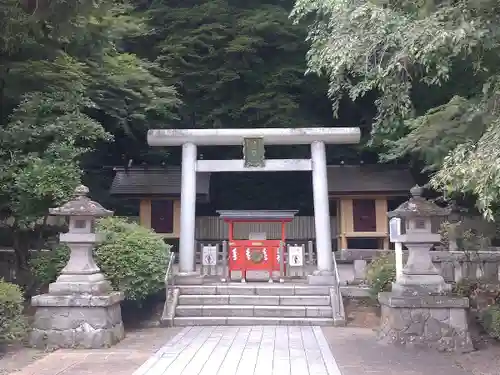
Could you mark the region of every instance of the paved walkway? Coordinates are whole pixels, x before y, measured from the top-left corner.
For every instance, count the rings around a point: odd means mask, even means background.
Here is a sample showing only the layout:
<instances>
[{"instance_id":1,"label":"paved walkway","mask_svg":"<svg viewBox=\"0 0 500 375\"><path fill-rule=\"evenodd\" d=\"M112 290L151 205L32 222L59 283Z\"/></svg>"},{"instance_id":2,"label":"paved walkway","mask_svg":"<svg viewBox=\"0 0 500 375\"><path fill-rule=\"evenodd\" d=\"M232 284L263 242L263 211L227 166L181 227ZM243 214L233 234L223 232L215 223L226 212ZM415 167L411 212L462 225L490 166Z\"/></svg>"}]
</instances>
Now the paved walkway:
<instances>
[{"instance_id":1,"label":"paved walkway","mask_svg":"<svg viewBox=\"0 0 500 375\"><path fill-rule=\"evenodd\" d=\"M192 327L184 330L179 328L149 328L127 333L126 339L112 348L96 350L59 350L53 353L44 353L31 349L22 349L0 359L0 375L139 375L175 375L184 373L190 375L202 374L225 375L245 374L272 375L275 369L287 374L370 375L500 375L500 345L491 345L482 350L464 355L459 355L384 346L377 342L372 329L349 327L343 328L325 327ZM198 347L194 344L201 341L202 345ZM272 350L264 350L272 345ZM182 345L185 350L180 352ZM174 358L176 351L179 355Z\"/></svg>"},{"instance_id":2,"label":"paved walkway","mask_svg":"<svg viewBox=\"0 0 500 375\"><path fill-rule=\"evenodd\" d=\"M135 375L255 375L341 375L320 327L266 326L238 327L219 327L190 327L186 328L162 348L150 359L133 374Z\"/></svg>"}]
</instances>

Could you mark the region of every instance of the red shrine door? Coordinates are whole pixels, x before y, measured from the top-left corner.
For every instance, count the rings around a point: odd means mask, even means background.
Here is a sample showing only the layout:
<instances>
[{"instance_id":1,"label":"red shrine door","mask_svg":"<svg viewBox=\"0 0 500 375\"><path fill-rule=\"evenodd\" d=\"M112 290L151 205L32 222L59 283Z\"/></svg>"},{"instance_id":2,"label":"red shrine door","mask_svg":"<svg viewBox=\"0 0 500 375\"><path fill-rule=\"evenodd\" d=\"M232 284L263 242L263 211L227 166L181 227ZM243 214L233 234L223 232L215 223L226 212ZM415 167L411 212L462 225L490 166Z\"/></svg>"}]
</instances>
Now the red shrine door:
<instances>
[{"instance_id":1,"label":"red shrine door","mask_svg":"<svg viewBox=\"0 0 500 375\"><path fill-rule=\"evenodd\" d=\"M228 262L229 266L229 276L232 281L268 281L280 278L280 246L284 246L282 254L285 254L285 229L286 223L291 221L297 211L218 211L222 219L228 224L229 230ZM281 239L235 239L234 233L235 223L281 223Z\"/></svg>"},{"instance_id":2,"label":"red shrine door","mask_svg":"<svg viewBox=\"0 0 500 375\"><path fill-rule=\"evenodd\" d=\"M234 240L229 242L229 264L230 280L260 281L269 281L270 279L279 278L280 270L280 253L279 249L281 240L262 240L258 241L248 240Z\"/></svg>"}]
</instances>

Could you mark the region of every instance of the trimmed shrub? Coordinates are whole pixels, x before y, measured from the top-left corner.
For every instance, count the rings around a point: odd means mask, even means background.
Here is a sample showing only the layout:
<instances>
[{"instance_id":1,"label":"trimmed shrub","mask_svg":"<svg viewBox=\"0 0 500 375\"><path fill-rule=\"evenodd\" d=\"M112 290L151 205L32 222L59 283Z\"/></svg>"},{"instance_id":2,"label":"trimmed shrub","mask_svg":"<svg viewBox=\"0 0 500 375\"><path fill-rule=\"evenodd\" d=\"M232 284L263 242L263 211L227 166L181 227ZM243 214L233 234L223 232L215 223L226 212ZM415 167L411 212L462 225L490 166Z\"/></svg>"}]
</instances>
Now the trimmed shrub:
<instances>
[{"instance_id":1,"label":"trimmed shrub","mask_svg":"<svg viewBox=\"0 0 500 375\"><path fill-rule=\"evenodd\" d=\"M111 217L98 220L97 231L104 235L104 241L95 248L94 253L96 262L106 277L111 283L114 289L123 292L127 300L139 302L164 289L164 280L166 269L170 254L170 246L166 245L161 236L148 229L119 217ZM41 253L32 260L31 264L34 275L40 284L45 285L54 281L69 259L69 249L65 246L59 246L53 250Z\"/></svg>"},{"instance_id":2,"label":"trimmed shrub","mask_svg":"<svg viewBox=\"0 0 500 375\"><path fill-rule=\"evenodd\" d=\"M373 298L377 298L379 292L391 291L392 285L396 278L396 273L395 256L391 253L383 253L374 258L367 268L367 282L370 287L370 293Z\"/></svg>"},{"instance_id":3,"label":"trimmed shrub","mask_svg":"<svg viewBox=\"0 0 500 375\"><path fill-rule=\"evenodd\" d=\"M164 289L164 278L170 254L170 246L165 244L162 237L151 230L120 218L112 217L100 220L98 224L98 231L106 236L104 242L97 247L95 252L97 263L115 289L124 292L126 300L139 301Z\"/></svg>"},{"instance_id":4,"label":"trimmed shrub","mask_svg":"<svg viewBox=\"0 0 500 375\"><path fill-rule=\"evenodd\" d=\"M2 279L0 279L0 347L8 343L20 341L24 338L27 332L27 326L25 318L23 314L23 307L24 300L22 291L20 287L14 284L6 282Z\"/></svg>"}]
</instances>

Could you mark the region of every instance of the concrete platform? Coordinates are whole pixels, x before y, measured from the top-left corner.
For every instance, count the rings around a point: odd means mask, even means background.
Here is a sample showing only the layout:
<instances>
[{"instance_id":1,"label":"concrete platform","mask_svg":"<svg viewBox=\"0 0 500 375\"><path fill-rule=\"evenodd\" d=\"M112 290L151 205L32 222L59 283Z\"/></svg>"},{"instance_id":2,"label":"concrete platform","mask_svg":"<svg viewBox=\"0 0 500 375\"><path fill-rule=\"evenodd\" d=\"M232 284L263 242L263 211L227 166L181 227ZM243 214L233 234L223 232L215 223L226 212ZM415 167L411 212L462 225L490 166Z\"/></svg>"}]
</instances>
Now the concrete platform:
<instances>
[{"instance_id":1,"label":"concrete platform","mask_svg":"<svg viewBox=\"0 0 500 375\"><path fill-rule=\"evenodd\" d=\"M186 327L137 370L132 375L255 375L341 375L340 371L320 327L295 326L246 326L242 327L212 326L204 327Z\"/></svg>"}]
</instances>

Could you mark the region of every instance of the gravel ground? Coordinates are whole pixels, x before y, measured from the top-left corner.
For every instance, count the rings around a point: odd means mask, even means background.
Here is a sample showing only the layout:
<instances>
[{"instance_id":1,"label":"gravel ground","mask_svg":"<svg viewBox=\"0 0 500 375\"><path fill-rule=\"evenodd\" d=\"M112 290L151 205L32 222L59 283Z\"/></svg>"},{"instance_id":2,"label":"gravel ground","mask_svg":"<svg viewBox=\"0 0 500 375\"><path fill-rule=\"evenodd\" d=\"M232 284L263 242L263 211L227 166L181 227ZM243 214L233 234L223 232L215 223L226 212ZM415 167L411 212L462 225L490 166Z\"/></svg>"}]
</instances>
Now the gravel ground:
<instances>
[{"instance_id":1,"label":"gravel ground","mask_svg":"<svg viewBox=\"0 0 500 375\"><path fill-rule=\"evenodd\" d=\"M24 367L44 357L49 354L49 353L34 349L22 347L9 347L6 353L0 354L0 375L5 375L17 372Z\"/></svg>"},{"instance_id":2,"label":"gravel ground","mask_svg":"<svg viewBox=\"0 0 500 375\"><path fill-rule=\"evenodd\" d=\"M324 327L323 330L338 365L343 375L428 375L432 374L441 375L500 375L500 345L495 345L472 353L460 355L436 352L438 351L399 348L391 345L382 345L376 341L374 330L367 328L342 328Z\"/></svg>"}]
</instances>

